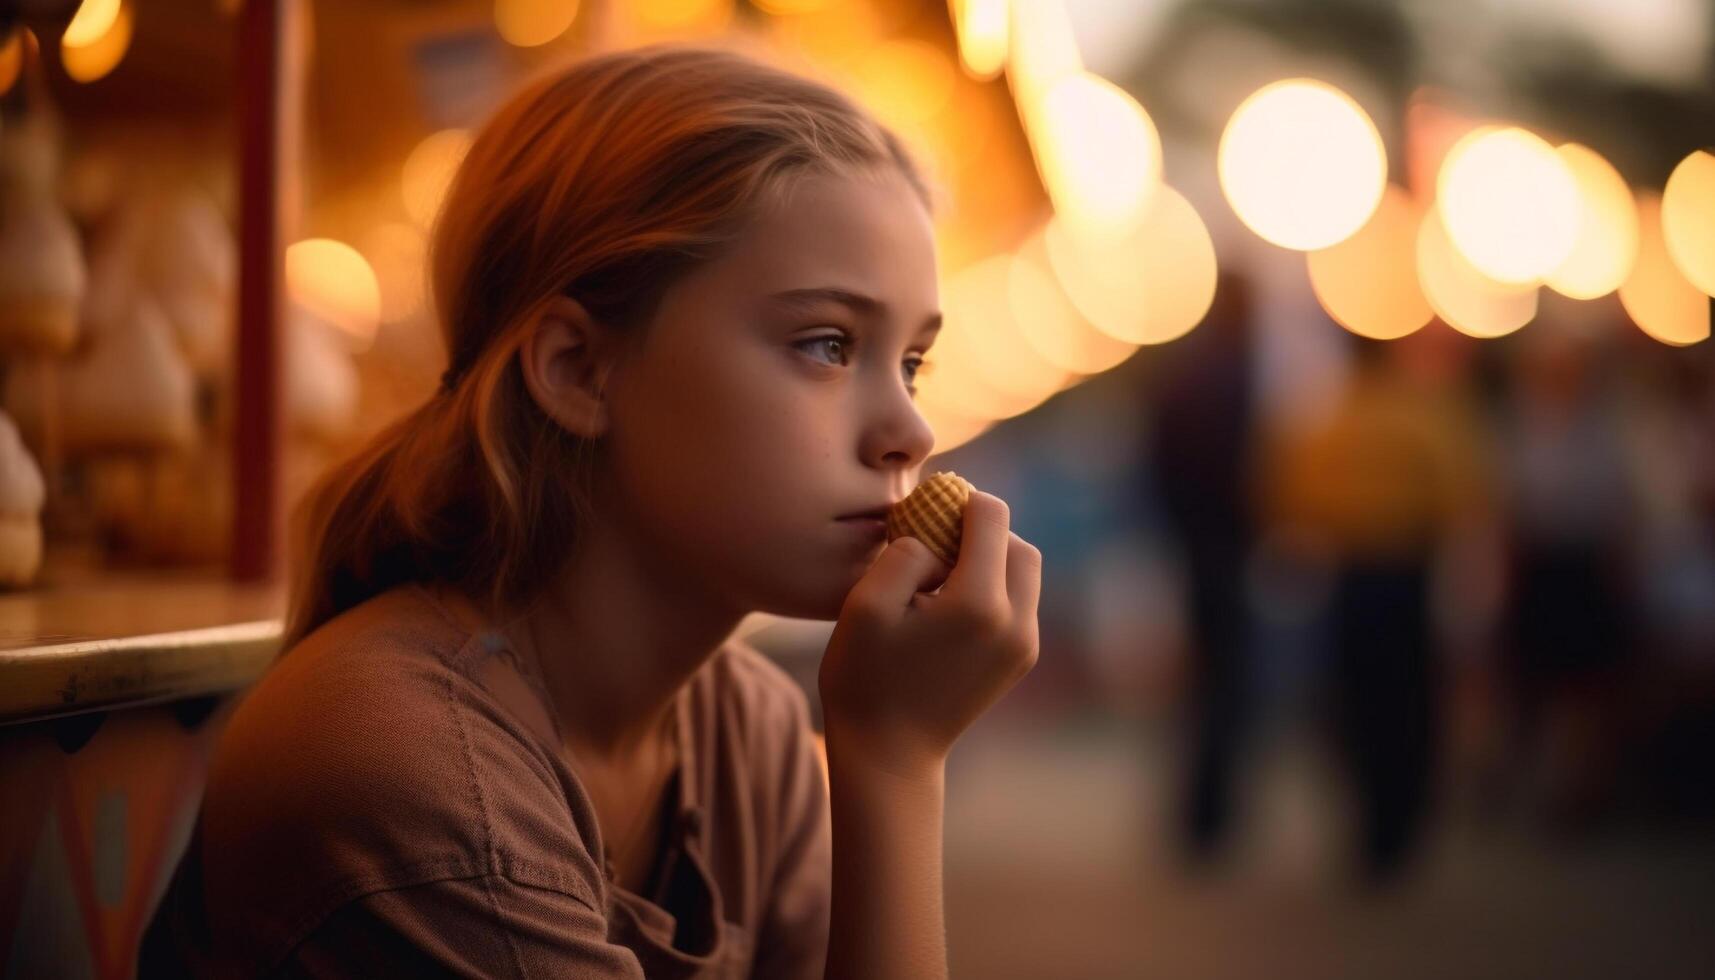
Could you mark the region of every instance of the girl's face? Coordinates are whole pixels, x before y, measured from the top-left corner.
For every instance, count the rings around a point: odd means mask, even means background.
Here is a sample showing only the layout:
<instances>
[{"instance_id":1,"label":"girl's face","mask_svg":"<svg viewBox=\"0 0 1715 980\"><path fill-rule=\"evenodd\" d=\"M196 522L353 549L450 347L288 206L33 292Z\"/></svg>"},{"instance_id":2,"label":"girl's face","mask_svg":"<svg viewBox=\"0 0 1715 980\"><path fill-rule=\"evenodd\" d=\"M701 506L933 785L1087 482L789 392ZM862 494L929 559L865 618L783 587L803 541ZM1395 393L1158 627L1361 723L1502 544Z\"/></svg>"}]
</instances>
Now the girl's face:
<instances>
[{"instance_id":1,"label":"girl's face","mask_svg":"<svg viewBox=\"0 0 1715 980\"><path fill-rule=\"evenodd\" d=\"M611 500L638 546L649 548L653 564L687 588L716 590L713 598L739 612L758 610L803 618L836 619L846 594L878 555L884 540L879 524L840 518L889 506L913 488L935 437L914 404L914 375L940 324L935 250L930 216L902 177L888 174L804 177L721 256L672 286L635 350L608 381L610 425L605 438Z\"/></svg>"}]
</instances>

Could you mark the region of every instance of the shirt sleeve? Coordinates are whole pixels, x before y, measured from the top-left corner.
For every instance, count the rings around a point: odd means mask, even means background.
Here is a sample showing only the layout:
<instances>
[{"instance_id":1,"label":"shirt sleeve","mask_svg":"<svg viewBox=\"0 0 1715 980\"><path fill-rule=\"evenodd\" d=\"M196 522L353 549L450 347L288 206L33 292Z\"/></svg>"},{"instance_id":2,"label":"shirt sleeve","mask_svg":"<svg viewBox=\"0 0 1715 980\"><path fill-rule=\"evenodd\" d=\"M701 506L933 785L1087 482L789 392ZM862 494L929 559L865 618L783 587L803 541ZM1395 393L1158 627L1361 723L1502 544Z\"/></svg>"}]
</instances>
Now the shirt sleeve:
<instances>
[{"instance_id":1,"label":"shirt sleeve","mask_svg":"<svg viewBox=\"0 0 1715 980\"><path fill-rule=\"evenodd\" d=\"M605 917L574 895L519 883L499 873L440 880L366 894L339 907L290 952L275 975L282 977L315 978L401 976L452 976L497 978L554 978L558 980L644 980L645 974L631 949L608 942Z\"/></svg>"},{"instance_id":2,"label":"shirt sleeve","mask_svg":"<svg viewBox=\"0 0 1715 980\"><path fill-rule=\"evenodd\" d=\"M784 700L786 717L777 723L785 748L778 786L780 847L759 929L752 975L753 980L805 980L823 977L831 913L831 827L827 788L804 693L793 686Z\"/></svg>"}]
</instances>

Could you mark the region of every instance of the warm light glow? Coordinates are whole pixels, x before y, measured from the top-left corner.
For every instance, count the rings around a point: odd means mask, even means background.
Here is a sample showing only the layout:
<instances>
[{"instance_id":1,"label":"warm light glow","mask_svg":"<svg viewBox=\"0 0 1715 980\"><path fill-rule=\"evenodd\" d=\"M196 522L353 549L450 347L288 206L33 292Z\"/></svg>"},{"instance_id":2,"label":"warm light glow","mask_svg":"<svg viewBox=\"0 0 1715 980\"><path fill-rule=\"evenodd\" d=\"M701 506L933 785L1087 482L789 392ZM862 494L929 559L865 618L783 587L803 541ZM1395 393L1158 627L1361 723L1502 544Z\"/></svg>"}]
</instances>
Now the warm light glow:
<instances>
[{"instance_id":1,"label":"warm light glow","mask_svg":"<svg viewBox=\"0 0 1715 980\"><path fill-rule=\"evenodd\" d=\"M8 92L20 73L22 64L24 39L26 29L15 27L4 40L0 40L0 97Z\"/></svg>"},{"instance_id":2,"label":"warm light glow","mask_svg":"<svg viewBox=\"0 0 1715 980\"><path fill-rule=\"evenodd\" d=\"M818 11L828 6L830 0L752 0L753 4L763 12L775 15L799 15Z\"/></svg>"},{"instance_id":3,"label":"warm light glow","mask_svg":"<svg viewBox=\"0 0 1715 980\"><path fill-rule=\"evenodd\" d=\"M724 30L733 16L733 0L631 0L625 5L637 22L647 28L660 31L711 34Z\"/></svg>"},{"instance_id":4,"label":"warm light glow","mask_svg":"<svg viewBox=\"0 0 1715 980\"><path fill-rule=\"evenodd\" d=\"M300 241L287 248L285 259L287 288L290 297L314 314L344 330L358 344L365 346L371 341L378 327L381 310L380 288L374 272L363 255L350 245L333 239L319 238Z\"/></svg>"},{"instance_id":5,"label":"warm light glow","mask_svg":"<svg viewBox=\"0 0 1715 980\"><path fill-rule=\"evenodd\" d=\"M957 403L949 401L947 393L950 389L941 384L929 384L927 378L915 399L917 408L936 436L932 453L946 452L965 444L993 426L995 420L969 414Z\"/></svg>"},{"instance_id":6,"label":"warm light glow","mask_svg":"<svg viewBox=\"0 0 1715 980\"><path fill-rule=\"evenodd\" d=\"M771 19L767 25L770 36L781 51L799 52L821 66L844 66L867 52L883 31L880 15L870 3L840 0L820 5L800 13L784 14Z\"/></svg>"},{"instance_id":7,"label":"warm light glow","mask_svg":"<svg viewBox=\"0 0 1715 980\"><path fill-rule=\"evenodd\" d=\"M99 80L113 71L123 59L129 48L134 28L134 11L129 3L120 6L117 16L111 23L110 28L86 45L73 45L62 42L61 55L62 65L68 77L78 82L89 83Z\"/></svg>"},{"instance_id":8,"label":"warm light glow","mask_svg":"<svg viewBox=\"0 0 1715 980\"><path fill-rule=\"evenodd\" d=\"M1667 251L1687 280L1704 293L1715 296L1715 155L1705 150L1696 150L1679 164L1668 179L1661 200L1661 223Z\"/></svg>"},{"instance_id":9,"label":"warm light glow","mask_svg":"<svg viewBox=\"0 0 1715 980\"><path fill-rule=\"evenodd\" d=\"M1144 109L1118 86L1085 71L1052 83L1025 115L1032 146L1056 215L1087 238L1116 240L1129 237L1147 212L1161 180L1162 152L1156 128Z\"/></svg>"},{"instance_id":10,"label":"warm light glow","mask_svg":"<svg viewBox=\"0 0 1715 980\"><path fill-rule=\"evenodd\" d=\"M1064 0L1030 0L1025 2L1009 4L1011 17L1008 29L1011 46L1007 62L1009 81L1016 100L1028 126L1035 106L1045 91L1061 80L1083 72L1084 67Z\"/></svg>"},{"instance_id":11,"label":"warm light glow","mask_svg":"<svg viewBox=\"0 0 1715 980\"><path fill-rule=\"evenodd\" d=\"M1115 244L1095 244L1080 238L1057 219L1050 222L1045 231L1048 255L1055 276L1084 317L1099 330L1116 339L1135 344L1156 344L1173 340L1195 327L1209 310L1215 293L1217 266L1212 239L1190 202L1172 188L1163 184L1143 222L1129 240Z\"/></svg>"},{"instance_id":12,"label":"warm light glow","mask_svg":"<svg viewBox=\"0 0 1715 980\"><path fill-rule=\"evenodd\" d=\"M992 390L1015 399L1012 411L994 415L1015 415L1042 402L1067 382L1067 373L1048 363L1025 341L1007 296L1007 281L1012 269L1012 256L994 256L959 271L942 289L942 311L947 319L936 339L936 374L951 361L970 367L973 375ZM971 414L994 416L973 406Z\"/></svg>"},{"instance_id":13,"label":"warm light glow","mask_svg":"<svg viewBox=\"0 0 1715 980\"><path fill-rule=\"evenodd\" d=\"M403 165L401 175L401 194L407 212L420 226L427 227L432 224L452 179L470 146L471 138L467 131L457 129L437 131L424 139L410 152Z\"/></svg>"},{"instance_id":14,"label":"warm light glow","mask_svg":"<svg viewBox=\"0 0 1715 980\"><path fill-rule=\"evenodd\" d=\"M939 48L925 41L902 39L885 42L872 48L858 64L857 76L865 101L888 123L912 126L932 118L944 110L950 102L957 79L956 71L945 53Z\"/></svg>"},{"instance_id":15,"label":"warm light glow","mask_svg":"<svg viewBox=\"0 0 1715 980\"><path fill-rule=\"evenodd\" d=\"M1639 228L1639 252L1632 273L1617 289L1623 308L1646 334L1666 344L1682 346L1706 340L1711 334L1710 299L1684 276L1671 255L1662 230L1662 198L1650 192L1640 192L1637 197Z\"/></svg>"},{"instance_id":16,"label":"warm light glow","mask_svg":"<svg viewBox=\"0 0 1715 980\"><path fill-rule=\"evenodd\" d=\"M1581 221L1581 204L1573 173L1559 154L1543 139L1516 127L1484 126L1466 135L1448 154L1437 180L1437 208L1451 242L1473 268L1497 282L1522 285L1539 283L1564 262L1573 249Z\"/></svg>"},{"instance_id":17,"label":"warm light glow","mask_svg":"<svg viewBox=\"0 0 1715 980\"><path fill-rule=\"evenodd\" d=\"M1387 174L1386 155L1379 133L1371 119L1350 96L1329 84L1310 79L1293 79L1269 84L1251 95L1238 107L1220 139L1217 164L1221 188L1238 217L1255 233L1276 245L1299 250L1324 249L1352 235L1369 219L1381 197Z\"/></svg>"},{"instance_id":18,"label":"warm light glow","mask_svg":"<svg viewBox=\"0 0 1715 980\"><path fill-rule=\"evenodd\" d=\"M1309 276L1316 298L1335 321L1357 335L1379 340L1397 339L1421 329L1435 314L1419 283L1416 257L1418 233L1424 210L1404 189L1389 183L1373 216L1356 234L1327 249L1310 252L1306 257Z\"/></svg>"},{"instance_id":19,"label":"warm light glow","mask_svg":"<svg viewBox=\"0 0 1715 980\"><path fill-rule=\"evenodd\" d=\"M535 47L551 42L566 32L575 20L579 6L578 0L495 0L494 17L497 31L508 43L520 47Z\"/></svg>"},{"instance_id":20,"label":"warm light glow","mask_svg":"<svg viewBox=\"0 0 1715 980\"><path fill-rule=\"evenodd\" d=\"M961 63L971 76L980 80L992 79L1004 67L1009 43L1010 0L951 0L957 34Z\"/></svg>"},{"instance_id":21,"label":"warm light glow","mask_svg":"<svg viewBox=\"0 0 1715 980\"><path fill-rule=\"evenodd\" d=\"M1045 361L1063 371L1079 375L1091 375L1111 369L1132 355L1138 345L1112 338L1088 325L1050 270L1044 231L1039 231L1028 239L1013 258L1008 285L1008 294L1015 320L1026 343Z\"/></svg>"},{"instance_id":22,"label":"warm light glow","mask_svg":"<svg viewBox=\"0 0 1715 980\"><path fill-rule=\"evenodd\" d=\"M1593 299L1614 291L1629 274L1638 249L1638 220L1632 192L1613 166L1598 153L1580 144L1566 143L1555 149L1572 173L1581 203L1581 218L1573 248L1564 261L1547 277L1546 284L1564 295L1577 299Z\"/></svg>"},{"instance_id":23,"label":"warm light glow","mask_svg":"<svg viewBox=\"0 0 1715 980\"><path fill-rule=\"evenodd\" d=\"M424 307L426 240L420 228L405 222L388 222L375 227L365 234L360 243L361 251L376 273L380 292L380 312L385 322L396 322L414 315Z\"/></svg>"},{"instance_id":24,"label":"warm light glow","mask_svg":"<svg viewBox=\"0 0 1715 980\"><path fill-rule=\"evenodd\" d=\"M121 0L83 0L62 36L62 44L71 47L89 47L109 32L118 21L122 5Z\"/></svg>"},{"instance_id":25,"label":"warm light glow","mask_svg":"<svg viewBox=\"0 0 1715 980\"><path fill-rule=\"evenodd\" d=\"M1417 271L1423 292L1435 312L1453 328L1470 336L1484 339L1498 337L1515 331L1535 317L1538 304L1537 287L1500 283L1485 276L1469 264L1454 248L1436 210L1426 209L1420 224L1417 242Z\"/></svg>"}]
</instances>

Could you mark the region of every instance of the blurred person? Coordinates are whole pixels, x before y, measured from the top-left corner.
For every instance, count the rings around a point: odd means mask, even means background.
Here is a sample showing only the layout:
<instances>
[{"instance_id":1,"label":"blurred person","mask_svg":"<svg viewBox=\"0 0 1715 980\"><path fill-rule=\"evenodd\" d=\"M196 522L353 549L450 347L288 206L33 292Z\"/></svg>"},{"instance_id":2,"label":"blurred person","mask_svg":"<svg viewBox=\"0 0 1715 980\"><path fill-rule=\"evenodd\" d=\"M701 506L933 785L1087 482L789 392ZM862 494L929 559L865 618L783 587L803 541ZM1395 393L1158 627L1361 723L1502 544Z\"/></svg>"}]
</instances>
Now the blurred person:
<instances>
[{"instance_id":1,"label":"blurred person","mask_svg":"<svg viewBox=\"0 0 1715 980\"><path fill-rule=\"evenodd\" d=\"M1569 332L1539 332L1521 339L1501 427L1509 563L1508 616L1501 652L1509 698L1515 760L1509 786L1545 780L1548 812L1561 823L1586 820L1610 793L1618 754L1624 677L1631 659L1634 555L1629 545L1638 530L1633 469L1620 407L1611 386L1597 375L1594 342Z\"/></svg>"},{"instance_id":2,"label":"blurred person","mask_svg":"<svg viewBox=\"0 0 1715 980\"><path fill-rule=\"evenodd\" d=\"M594 56L531 82L485 123L457 172L435 231L430 272L451 361L438 391L323 480L304 507L283 653L220 732L192 839L141 946L142 977L220 975L938 978L947 974L940 878L945 761L955 739L1036 661L1040 554L1012 532L1003 500L973 492L955 568L909 536L887 544L880 514L914 483L935 439L913 402L915 375L940 322L929 193L896 138L835 91L735 54L664 45ZM751 610L837 621L819 672L829 771L825 790L803 690L732 632Z\"/></svg>"},{"instance_id":3,"label":"blurred person","mask_svg":"<svg viewBox=\"0 0 1715 980\"><path fill-rule=\"evenodd\" d=\"M1671 816L1706 821L1715 814L1715 377L1708 359L1693 349L1664 348L1649 341L1628 366L1620 396L1626 409L1627 448L1639 477L1638 588L1640 592L1632 725L1639 744L1628 747L1627 771L1641 774L1641 790Z\"/></svg>"},{"instance_id":4,"label":"blurred person","mask_svg":"<svg viewBox=\"0 0 1715 980\"><path fill-rule=\"evenodd\" d=\"M1172 347L1159 367L1161 380L1151 401L1145 455L1151 462L1155 493L1174 535L1183 564L1188 611L1188 760L1181 828L1189 855L1199 859L1214 856L1227 841L1235 816L1235 797L1242 742L1251 716L1253 673L1249 658L1250 620L1245 588L1245 567L1255 534L1252 501L1253 357L1252 286L1241 273L1221 272L1211 310L1200 328Z\"/></svg>"},{"instance_id":5,"label":"blurred person","mask_svg":"<svg viewBox=\"0 0 1715 980\"><path fill-rule=\"evenodd\" d=\"M1488 468L1476 407L1458 372L1414 369L1416 359L1432 365L1438 340L1433 334L1384 343L1353 336L1354 358L1345 385L1326 416L1294 430L1269 433L1262 489L1270 521L1312 536L1331 553L1337 566L1331 604L1331 702L1333 727L1359 799L1361 866L1372 881L1387 882L1405 867L1423 833L1432 798L1441 718L1442 685L1431 603L1433 568L1439 553L1485 520Z\"/></svg>"}]
</instances>

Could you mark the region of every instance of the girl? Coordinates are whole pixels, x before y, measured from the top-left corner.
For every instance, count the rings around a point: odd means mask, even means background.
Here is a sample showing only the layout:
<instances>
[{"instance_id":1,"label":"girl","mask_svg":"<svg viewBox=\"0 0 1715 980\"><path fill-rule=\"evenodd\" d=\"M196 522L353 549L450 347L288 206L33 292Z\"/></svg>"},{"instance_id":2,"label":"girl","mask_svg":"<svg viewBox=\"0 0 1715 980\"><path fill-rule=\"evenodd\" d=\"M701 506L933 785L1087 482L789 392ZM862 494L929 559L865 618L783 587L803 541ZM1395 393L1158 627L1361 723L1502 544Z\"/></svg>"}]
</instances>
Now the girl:
<instances>
[{"instance_id":1,"label":"girl","mask_svg":"<svg viewBox=\"0 0 1715 980\"><path fill-rule=\"evenodd\" d=\"M928 192L897 140L834 91L733 54L662 46L595 57L530 85L502 108L476 138L452 185L433 240L431 277L451 361L440 391L325 480L307 499L284 652L221 732L193 839L143 943L143 975L424 975L608 978L816 977L927 978L946 975L940 879L943 766L953 740L1035 663L1040 555L1008 529L1007 505L986 493L971 497L958 566L950 570L911 537L886 545L880 514L915 482L934 437L913 404L913 379L940 321ZM751 610L838 621L819 672L830 780L825 790L803 695L779 668L728 635Z\"/></svg>"}]
</instances>

